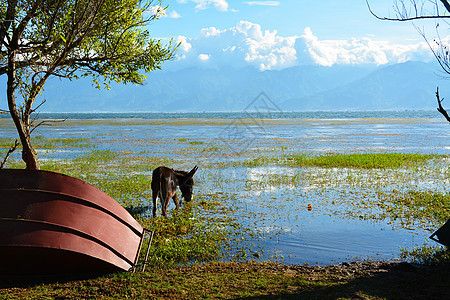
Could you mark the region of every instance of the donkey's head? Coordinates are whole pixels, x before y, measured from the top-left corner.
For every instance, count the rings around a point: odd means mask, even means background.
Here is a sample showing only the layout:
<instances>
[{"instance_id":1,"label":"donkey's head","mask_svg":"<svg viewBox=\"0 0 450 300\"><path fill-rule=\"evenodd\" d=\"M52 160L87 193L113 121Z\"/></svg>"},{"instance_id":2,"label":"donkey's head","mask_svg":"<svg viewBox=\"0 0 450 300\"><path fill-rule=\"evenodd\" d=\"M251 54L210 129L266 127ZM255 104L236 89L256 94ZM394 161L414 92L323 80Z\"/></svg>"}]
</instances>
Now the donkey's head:
<instances>
[{"instance_id":1,"label":"donkey's head","mask_svg":"<svg viewBox=\"0 0 450 300\"><path fill-rule=\"evenodd\" d=\"M197 165L192 170L188 172L180 171L174 171L176 172L179 186L182 193L182 196L185 200L187 202L191 201L192 197L193 188L194 184L193 177L198 169ZM181 176L177 175L180 174Z\"/></svg>"}]
</instances>

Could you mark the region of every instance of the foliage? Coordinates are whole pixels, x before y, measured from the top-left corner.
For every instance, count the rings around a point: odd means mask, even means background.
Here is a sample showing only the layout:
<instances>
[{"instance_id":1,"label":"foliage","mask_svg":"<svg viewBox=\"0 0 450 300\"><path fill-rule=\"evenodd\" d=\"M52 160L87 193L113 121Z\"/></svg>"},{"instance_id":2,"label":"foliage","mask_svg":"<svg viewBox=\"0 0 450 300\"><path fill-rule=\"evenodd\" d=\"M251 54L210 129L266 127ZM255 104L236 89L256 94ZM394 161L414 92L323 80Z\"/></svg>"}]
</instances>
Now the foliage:
<instances>
[{"instance_id":1,"label":"foliage","mask_svg":"<svg viewBox=\"0 0 450 300\"><path fill-rule=\"evenodd\" d=\"M140 83L146 78L145 73L161 67L161 62L171 58L173 54L173 47L163 45L162 41L151 39L146 25L160 16L164 10L160 3L156 12L152 12L152 1L128 0L113 1L105 0L95 1L91 0L71 1L13 1L3 2L1 8L1 36L7 39L2 41L0 75L11 71L6 57L13 53L17 59L15 69L18 73L17 84L23 87L29 96L36 87L35 83L44 76L51 75L72 79L89 76L110 81Z\"/></svg>"},{"instance_id":2,"label":"foliage","mask_svg":"<svg viewBox=\"0 0 450 300\"><path fill-rule=\"evenodd\" d=\"M158 6L152 6L152 1L132 0L78 0L74 1L56 0L19 0L0 3L0 75L7 74L7 97L9 111L17 129L22 145L22 157L29 169L39 169L35 151L30 140L33 130L43 122L37 124L32 116L42 103L33 109L34 102L43 89L48 78L54 76L71 80L83 77L93 77L94 83L98 88L102 82L107 88L110 81L141 84L146 78L145 74L161 67L161 63L172 58L175 50L171 40L167 46L160 40L152 39L146 26L152 21L157 19L163 12L160 1Z\"/></svg>"}]
</instances>

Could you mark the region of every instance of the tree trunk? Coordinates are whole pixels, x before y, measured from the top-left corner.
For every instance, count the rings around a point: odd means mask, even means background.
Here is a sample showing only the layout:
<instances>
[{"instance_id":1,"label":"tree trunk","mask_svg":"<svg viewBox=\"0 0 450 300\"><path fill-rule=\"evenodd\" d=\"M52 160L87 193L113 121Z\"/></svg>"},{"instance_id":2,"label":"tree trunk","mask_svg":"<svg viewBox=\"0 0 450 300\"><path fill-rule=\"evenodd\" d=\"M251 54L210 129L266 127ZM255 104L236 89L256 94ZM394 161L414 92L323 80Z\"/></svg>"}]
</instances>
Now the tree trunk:
<instances>
[{"instance_id":1,"label":"tree trunk","mask_svg":"<svg viewBox=\"0 0 450 300\"><path fill-rule=\"evenodd\" d=\"M21 130L18 129L22 145L22 158L23 160L26 164L26 169L39 170L40 168L39 164L38 163L36 152L31 143L31 139L29 131L29 126L26 125L22 123L21 126Z\"/></svg>"},{"instance_id":2,"label":"tree trunk","mask_svg":"<svg viewBox=\"0 0 450 300\"><path fill-rule=\"evenodd\" d=\"M14 50L8 52L8 69L7 73L8 77L7 86L7 97L9 110L18 132L22 146L22 158L26 165L26 169L30 169L39 170L40 168L37 159L36 153L31 143L30 129L29 116L21 117L16 104L15 97L16 81L15 62L16 62Z\"/></svg>"}]
</instances>

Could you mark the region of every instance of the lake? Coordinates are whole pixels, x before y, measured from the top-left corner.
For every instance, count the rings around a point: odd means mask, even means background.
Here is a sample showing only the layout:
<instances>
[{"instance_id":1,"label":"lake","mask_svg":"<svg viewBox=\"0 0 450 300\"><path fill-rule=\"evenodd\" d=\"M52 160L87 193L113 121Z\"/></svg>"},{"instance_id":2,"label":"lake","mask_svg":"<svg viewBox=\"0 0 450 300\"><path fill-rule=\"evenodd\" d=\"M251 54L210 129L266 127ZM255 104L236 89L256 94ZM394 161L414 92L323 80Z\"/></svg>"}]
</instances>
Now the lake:
<instances>
[{"instance_id":1,"label":"lake","mask_svg":"<svg viewBox=\"0 0 450 300\"><path fill-rule=\"evenodd\" d=\"M425 220L406 225L392 218L381 218L379 208L370 206L363 209L362 203L381 202L380 193L389 193L395 190L424 190L449 192L448 161L435 161L420 168L403 168L396 170L359 170L343 168L298 167L266 165L247 166L243 163L259 157L271 157L302 153L314 155L333 153L387 152L449 154L450 146L450 125L437 112L429 111L386 112L308 112L286 113L279 112L213 113L41 114L41 118L67 118L66 122L39 127L34 134L48 138L87 138L95 149L165 159L171 163L170 167L187 170L196 165L200 167L196 177L195 193L198 199L220 198L230 207L229 214L247 229L240 242L255 255L256 260L270 259L290 264L305 263L322 265L356 259L398 259L401 250L434 243L427 238L437 228ZM68 146L42 150L38 153L41 160L69 160L83 155L87 149ZM15 138L15 130L10 121L2 115L0 122L1 138ZM138 199L144 206L151 199ZM144 171L150 178L152 169ZM12 157L19 158L19 152ZM175 208L172 202L169 209Z\"/></svg>"}]
</instances>

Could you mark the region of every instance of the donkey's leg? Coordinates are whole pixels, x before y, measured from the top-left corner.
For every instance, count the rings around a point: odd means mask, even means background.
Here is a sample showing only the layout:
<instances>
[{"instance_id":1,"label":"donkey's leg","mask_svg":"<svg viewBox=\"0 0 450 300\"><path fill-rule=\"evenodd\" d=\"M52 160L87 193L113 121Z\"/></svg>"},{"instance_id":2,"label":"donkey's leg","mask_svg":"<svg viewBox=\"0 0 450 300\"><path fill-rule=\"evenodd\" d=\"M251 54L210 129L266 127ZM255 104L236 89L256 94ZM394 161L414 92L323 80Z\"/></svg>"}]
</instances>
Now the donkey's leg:
<instances>
[{"instance_id":1,"label":"donkey's leg","mask_svg":"<svg viewBox=\"0 0 450 300\"><path fill-rule=\"evenodd\" d=\"M157 205L157 198L158 194L157 196L158 193L155 191L152 192L153 200L153 207L152 211L153 213L153 217L156 217Z\"/></svg>"},{"instance_id":2,"label":"donkey's leg","mask_svg":"<svg viewBox=\"0 0 450 300\"><path fill-rule=\"evenodd\" d=\"M160 201L162 202L162 215L166 217L167 215L167 209L170 198L170 195L165 195L167 196L163 198L165 198L164 201Z\"/></svg>"},{"instance_id":3,"label":"donkey's leg","mask_svg":"<svg viewBox=\"0 0 450 300\"><path fill-rule=\"evenodd\" d=\"M172 198L176 206L177 211L178 210L180 206L180 202L179 204L178 200L176 192Z\"/></svg>"}]
</instances>

